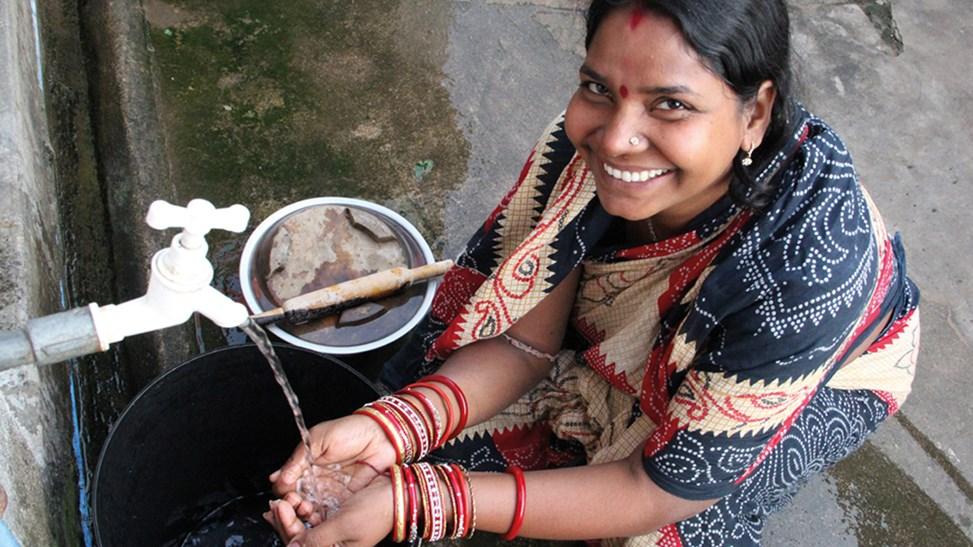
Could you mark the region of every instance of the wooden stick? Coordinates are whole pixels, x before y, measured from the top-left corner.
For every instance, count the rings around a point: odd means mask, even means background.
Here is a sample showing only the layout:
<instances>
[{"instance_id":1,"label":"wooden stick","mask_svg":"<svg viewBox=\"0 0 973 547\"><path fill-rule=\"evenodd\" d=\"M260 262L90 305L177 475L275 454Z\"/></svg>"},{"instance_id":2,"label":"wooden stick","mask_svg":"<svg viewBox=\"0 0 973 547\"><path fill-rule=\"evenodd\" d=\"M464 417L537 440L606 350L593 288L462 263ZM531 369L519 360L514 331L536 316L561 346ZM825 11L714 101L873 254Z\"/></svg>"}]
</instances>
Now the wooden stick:
<instances>
[{"instance_id":1,"label":"wooden stick","mask_svg":"<svg viewBox=\"0 0 973 547\"><path fill-rule=\"evenodd\" d=\"M332 314L362 303L379 299L389 295L413 283L442 275L453 265L453 260L444 260L410 269L402 267L393 268L336 284L288 299L279 307L256 314L250 317L258 324L262 325L275 322L285 317L293 323L305 322L314 317Z\"/></svg>"}]
</instances>

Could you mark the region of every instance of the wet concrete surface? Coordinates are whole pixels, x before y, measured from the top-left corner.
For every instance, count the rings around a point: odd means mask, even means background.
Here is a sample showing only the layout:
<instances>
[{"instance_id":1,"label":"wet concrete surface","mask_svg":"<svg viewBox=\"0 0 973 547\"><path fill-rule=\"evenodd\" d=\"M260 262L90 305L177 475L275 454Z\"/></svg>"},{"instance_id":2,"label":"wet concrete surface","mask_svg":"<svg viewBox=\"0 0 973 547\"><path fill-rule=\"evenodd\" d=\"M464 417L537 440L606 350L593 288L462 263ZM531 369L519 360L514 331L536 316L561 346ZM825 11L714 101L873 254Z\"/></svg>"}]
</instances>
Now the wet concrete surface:
<instances>
[{"instance_id":1,"label":"wet concrete surface","mask_svg":"<svg viewBox=\"0 0 973 547\"><path fill-rule=\"evenodd\" d=\"M241 202L251 209L251 228L281 207L302 199L321 196L353 197L378 202L402 214L423 233L437 255L444 250L442 206L443 196L462 181L470 147L459 128L443 82L449 5L434 1L288 2L283 4L249 0L214 2L198 0L148 0L145 7L161 95L161 109L169 168L181 202L202 197L222 206ZM219 289L239 297L239 283L236 268L246 236L214 232L210 236ZM202 350L243 339L237 332L223 333L204 322L199 324L197 341Z\"/></svg>"},{"instance_id":2,"label":"wet concrete surface","mask_svg":"<svg viewBox=\"0 0 973 547\"><path fill-rule=\"evenodd\" d=\"M319 195L342 195L373 200L398 211L420 228L439 255L452 256L512 182L528 150L545 124L566 106L582 56L583 25L576 0L448 0L266 3L255 0L145 0L145 8L161 91L161 109L169 167L180 201L202 196L224 206L237 201L251 208L254 224L287 203ZM769 520L766 545L969 545L973 536L973 444L970 365L973 349L973 289L966 278L973 232L963 229L970 204L972 94L967 80L973 66L973 6L965 0L935 0L919 3L791 1L796 63L804 101L846 137L861 174L891 228L903 231L911 272L923 292L923 348L913 394L897 419L890 420L859 452L811 482L784 512ZM211 242L222 288L234 292L235 267L244 238L218 235ZM235 333L208 332L210 346L235 341Z\"/></svg>"},{"instance_id":3,"label":"wet concrete surface","mask_svg":"<svg viewBox=\"0 0 973 547\"><path fill-rule=\"evenodd\" d=\"M293 1L279 4L252 0L213 2L199 0L149 1L145 4L161 85L164 123L172 173L182 199L201 197L220 203L239 201L250 207L255 223L289 202L316 196L345 196L380 201L406 214L425 234L443 233L440 210L426 206L462 180L468 149L443 86L442 62L446 33L429 32L437 18L444 22L450 12L434 2L389 2L385 0L346 2Z\"/></svg>"}]
</instances>

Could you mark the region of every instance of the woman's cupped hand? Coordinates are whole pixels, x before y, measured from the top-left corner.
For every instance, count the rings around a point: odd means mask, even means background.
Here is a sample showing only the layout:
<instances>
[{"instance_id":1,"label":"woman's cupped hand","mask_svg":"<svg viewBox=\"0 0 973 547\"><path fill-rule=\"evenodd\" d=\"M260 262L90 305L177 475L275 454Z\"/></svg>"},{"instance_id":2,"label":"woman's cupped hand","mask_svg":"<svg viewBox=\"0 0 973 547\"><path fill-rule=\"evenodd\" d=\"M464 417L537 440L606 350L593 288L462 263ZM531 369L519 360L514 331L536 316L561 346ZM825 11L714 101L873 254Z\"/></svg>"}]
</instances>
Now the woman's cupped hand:
<instances>
[{"instance_id":1,"label":"woman's cupped hand","mask_svg":"<svg viewBox=\"0 0 973 547\"><path fill-rule=\"evenodd\" d=\"M315 538L344 529L345 524L362 512L361 497L378 495L372 489L379 489L382 483L388 484L388 479L382 475L395 461L395 450L380 427L367 417L354 415L321 423L310 429L310 456L303 443L299 444L281 468L270 475L273 491L282 498L271 503L271 509L264 515L285 541L305 537L305 524L318 528L324 525L324 530L311 535L310 543L305 542L300 545L317 545ZM307 482L335 481L331 473L344 473L341 488L327 488L332 502L338 504L339 510L329 515L305 496L316 486ZM389 500L371 509L391 512L391 491L387 488ZM384 528L384 520L378 519L371 523L365 522L362 527ZM388 529L376 531L378 541L388 533ZM351 528L357 534L368 535L365 529L358 530ZM342 544L347 546L347 541L354 538L345 538ZM332 541L321 545L330 545L338 541Z\"/></svg>"},{"instance_id":2,"label":"woman's cupped hand","mask_svg":"<svg viewBox=\"0 0 973 547\"><path fill-rule=\"evenodd\" d=\"M352 478L351 490L355 484L362 485L361 480L366 477L369 467L373 474L383 472L395 463L395 450L380 427L372 419L359 415L351 415L339 419L323 422L310 429L310 453L309 458L303 443L298 445L290 457L280 468L269 476L276 494L283 495L296 489L297 481L307 472L311 462L316 466L331 466L354 467L357 472Z\"/></svg>"},{"instance_id":3,"label":"woman's cupped hand","mask_svg":"<svg viewBox=\"0 0 973 547\"><path fill-rule=\"evenodd\" d=\"M300 516L304 502L292 492L282 499L271 503L270 511L265 516L289 547L330 547L334 545L345 547L367 547L377 544L391 532L393 517L393 499L391 481L386 475L376 475L370 483L346 500L337 512L322 520L312 517L309 521Z\"/></svg>"}]
</instances>

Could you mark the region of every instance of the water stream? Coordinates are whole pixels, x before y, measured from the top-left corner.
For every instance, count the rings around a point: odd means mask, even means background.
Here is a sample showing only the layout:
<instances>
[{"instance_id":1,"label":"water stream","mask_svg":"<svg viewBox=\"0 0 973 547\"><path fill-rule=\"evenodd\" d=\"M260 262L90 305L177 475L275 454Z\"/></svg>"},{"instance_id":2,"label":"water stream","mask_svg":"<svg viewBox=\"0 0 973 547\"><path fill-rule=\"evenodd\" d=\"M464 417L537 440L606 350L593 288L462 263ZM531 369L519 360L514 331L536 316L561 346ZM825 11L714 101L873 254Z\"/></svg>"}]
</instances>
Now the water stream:
<instances>
[{"instance_id":1,"label":"water stream","mask_svg":"<svg viewBox=\"0 0 973 547\"><path fill-rule=\"evenodd\" d=\"M352 493L347 489L351 478L339 464L319 465L313 463L310 439L310 434L300 407L299 400L288 380L281 361L277 355L266 331L250 319L239 327L254 343L267 360L277 382L280 386L293 414L304 447L307 466L302 477L298 481L298 491L303 498L313 503L316 511L323 520L338 510L342 501Z\"/></svg>"},{"instance_id":2,"label":"water stream","mask_svg":"<svg viewBox=\"0 0 973 547\"><path fill-rule=\"evenodd\" d=\"M308 458L310 458L311 449L310 444L310 436L299 403L299 399L290 384L283 369L282 363L273 348L272 344L266 331L250 319L239 327L254 343L267 360L277 382L283 390L286 399L293 413Z\"/></svg>"}]
</instances>

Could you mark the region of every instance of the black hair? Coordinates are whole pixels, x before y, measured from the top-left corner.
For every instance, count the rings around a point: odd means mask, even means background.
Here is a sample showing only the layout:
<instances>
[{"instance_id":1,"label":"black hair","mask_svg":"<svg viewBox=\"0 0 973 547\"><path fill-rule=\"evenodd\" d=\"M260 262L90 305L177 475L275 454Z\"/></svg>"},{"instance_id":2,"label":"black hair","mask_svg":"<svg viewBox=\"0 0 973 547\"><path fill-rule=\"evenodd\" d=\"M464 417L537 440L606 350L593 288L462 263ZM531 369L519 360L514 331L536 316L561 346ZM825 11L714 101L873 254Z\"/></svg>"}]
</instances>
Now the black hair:
<instances>
[{"instance_id":1,"label":"black hair","mask_svg":"<svg viewBox=\"0 0 973 547\"><path fill-rule=\"evenodd\" d=\"M792 115L789 18L784 0L592 0L587 13L585 47L588 48L605 16L613 10L627 6L637 6L670 18L680 29L684 38L708 68L726 82L743 104L753 99L764 81L773 81L776 91L772 117L762 146L753 151L754 167L759 167L771 158L781 142L789 136ZM729 192L732 199L740 206L758 209L768 205L776 189L773 176L759 183L739 161L743 157L741 151L733 164L733 175Z\"/></svg>"}]
</instances>

